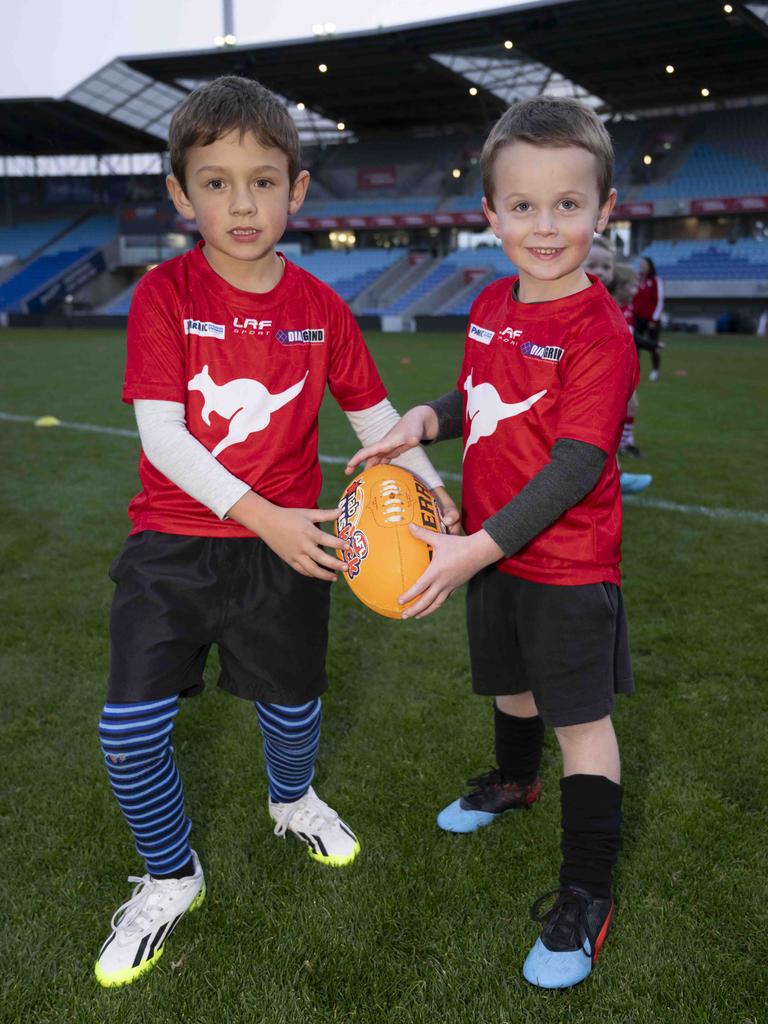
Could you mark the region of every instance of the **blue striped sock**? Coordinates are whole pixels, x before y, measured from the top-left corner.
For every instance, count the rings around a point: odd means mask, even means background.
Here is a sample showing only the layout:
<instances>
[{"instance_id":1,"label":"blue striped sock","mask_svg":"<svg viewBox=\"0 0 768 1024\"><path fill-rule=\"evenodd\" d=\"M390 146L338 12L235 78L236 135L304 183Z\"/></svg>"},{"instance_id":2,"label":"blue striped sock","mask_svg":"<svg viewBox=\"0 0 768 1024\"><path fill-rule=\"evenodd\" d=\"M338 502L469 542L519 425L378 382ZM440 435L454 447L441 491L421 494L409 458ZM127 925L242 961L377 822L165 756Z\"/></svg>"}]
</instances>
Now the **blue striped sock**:
<instances>
[{"instance_id":1,"label":"blue striped sock","mask_svg":"<svg viewBox=\"0 0 768 1024\"><path fill-rule=\"evenodd\" d=\"M314 774L315 761L319 745L321 716L321 700L317 698L302 705L293 707L255 702L260 728L262 732L270 798L275 803L293 802L299 799L307 792Z\"/></svg>"},{"instance_id":2,"label":"blue striped sock","mask_svg":"<svg viewBox=\"0 0 768 1024\"><path fill-rule=\"evenodd\" d=\"M177 695L154 701L105 704L99 723L100 741L112 789L133 835L138 853L142 856L151 875L170 875L187 865L191 858L189 839L192 824L185 813L183 787L174 759L170 739L179 705Z\"/></svg>"}]
</instances>

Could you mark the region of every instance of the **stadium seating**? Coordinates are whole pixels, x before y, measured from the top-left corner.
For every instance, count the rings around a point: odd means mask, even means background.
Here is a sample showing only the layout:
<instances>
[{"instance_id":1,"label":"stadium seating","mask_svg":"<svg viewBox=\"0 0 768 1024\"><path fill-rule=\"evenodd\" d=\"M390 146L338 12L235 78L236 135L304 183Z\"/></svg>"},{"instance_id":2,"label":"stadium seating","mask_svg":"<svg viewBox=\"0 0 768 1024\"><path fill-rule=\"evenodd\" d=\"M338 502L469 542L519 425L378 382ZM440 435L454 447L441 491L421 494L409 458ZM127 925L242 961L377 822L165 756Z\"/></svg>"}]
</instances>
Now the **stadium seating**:
<instances>
[{"instance_id":1,"label":"stadium seating","mask_svg":"<svg viewBox=\"0 0 768 1024\"><path fill-rule=\"evenodd\" d=\"M345 301L350 302L367 287L396 260L402 257L404 251L396 249L381 249L359 250L355 249L345 252L324 250L309 254L289 254L289 258L298 265L334 288Z\"/></svg>"},{"instance_id":2,"label":"stadium seating","mask_svg":"<svg viewBox=\"0 0 768 1024\"><path fill-rule=\"evenodd\" d=\"M135 282L102 307L98 312L108 315L127 315L129 311L131 301L137 282Z\"/></svg>"},{"instance_id":3,"label":"stadium seating","mask_svg":"<svg viewBox=\"0 0 768 1024\"><path fill-rule=\"evenodd\" d=\"M66 250L38 257L30 264L0 286L0 311L17 311L19 303L26 297L39 290L85 256L91 251L91 247L83 247L75 250Z\"/></svg>"},{"instance_id":4,"label":"stadium seating","mask_svg":"<svg viewBox=\"0 0 768 1024\"><path fill-rule=\"evenodd\" d=\"M95 249L100 248L115 235L117 228L114 216L96 215L85 219L50 245L34 260L0 285L0 311L18 312L20 303L27 297L43 289L49 282L53 282L59 275ZM45 223L61 223L53 221Z\"/></svg>"},{"instance_id":5,"label":"stadium seating","mask_svg":"<svg viewBox=\"0 0 768 1024\"><path fill-rule=\"evenodd\" d=\"M52 238L65 229L68 222L66 218L53 218L42 221L23 222L12 227L0 227L0 254L13 256L19 259L26 259L31 253L45 245Z\"/></svg>"},{"instance_id":6,"label":"stadium seating","mask_svg":"<svg viewBox=\"0 0 768 1024\"><path fill-rule=\"evenodd\" d=\"M733 243L700 241L658 241L647 247L642 254L653 259L658 273L662 278L668 280L766 280L768 276L768 242L751 239L741 239Z\"/></svg>"}]
</instances>

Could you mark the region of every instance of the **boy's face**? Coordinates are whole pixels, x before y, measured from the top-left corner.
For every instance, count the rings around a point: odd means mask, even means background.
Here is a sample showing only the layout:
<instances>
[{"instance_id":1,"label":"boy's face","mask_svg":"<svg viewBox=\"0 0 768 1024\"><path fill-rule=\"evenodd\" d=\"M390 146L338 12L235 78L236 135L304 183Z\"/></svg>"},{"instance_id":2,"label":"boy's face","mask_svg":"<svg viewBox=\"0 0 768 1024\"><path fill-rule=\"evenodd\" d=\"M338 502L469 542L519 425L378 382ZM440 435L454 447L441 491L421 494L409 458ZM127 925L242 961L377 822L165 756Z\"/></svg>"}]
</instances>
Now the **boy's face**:
<instances>
[{"instance_id":1,"label":"boy's face","mask_svg":"<svg viewBox=\"0 0 768 1024\"><path fill-rule=\"evenodd\" d=\"M589 285L582 266L590 250L594 233L603 231L617 196L614 189L605 203L600 203L597 180L597 162L594 155L577 146L557 148L536 146L517 140L498 151L493 170L495 210L491 210L484 197L483 208L492 229L501 242L506 255L520 273L520 295L526 301L547 301L573 294Z\"/></svg>"},{"instance_id":2,"label":"boy's face","mask_svg":"<svg viewBox=\"0 0 768 1024\"><path fill-rule=\"evenodd\" d=\"M286 154L278 148L266 148L250 132L241 137L237 130L206 146L194 146L188 152L186 162L186 189L171 175L167 180L170 195L178 212L189 219L194 218L205 243L205 252L211 266L224 278L242 281L250 267L256 267L259 261L272 262L275 246L285 231L288 215L299 210L305 196L309 178L306 171L301 172L291 188Z\"/></svg>"},{"instance_id":3,"label":"boy's face","mask_svg":"<svg viewBox=\"0 0 768 1024\"><path fill-rule=\"evenodd\" d=\"M613 254L602 246L598 245L593 245L590 250L584 263L584 270L596 277L607 287L612 283L614 275L615 261Z\"/></svg>"}]
</instances>

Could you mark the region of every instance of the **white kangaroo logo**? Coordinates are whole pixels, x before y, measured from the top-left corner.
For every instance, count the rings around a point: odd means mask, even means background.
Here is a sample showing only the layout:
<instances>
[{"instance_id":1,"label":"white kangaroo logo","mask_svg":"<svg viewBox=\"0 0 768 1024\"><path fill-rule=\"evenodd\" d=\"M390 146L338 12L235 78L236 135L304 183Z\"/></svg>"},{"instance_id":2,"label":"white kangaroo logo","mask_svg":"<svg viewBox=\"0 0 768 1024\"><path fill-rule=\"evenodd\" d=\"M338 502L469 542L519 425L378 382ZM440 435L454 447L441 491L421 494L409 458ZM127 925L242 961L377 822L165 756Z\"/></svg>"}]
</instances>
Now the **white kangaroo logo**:
<instances>
[{"instance_id":1,"label":"white kangaroo logo","mask_svg":"<svg viewBox=\"0 0 768 1024\"><path fill-rule=\"evenodd\" d=\"M227 436L217 444L212 453L215 457L230 446L245 441L251 433L263 430L268 426L272 414L291 401L301 392L308 376L308 370L302 379L281 393L274 395L258 380L247 378L236 379L218 386L211 377L207 365L188 382L188 389L202 392L205 401L201 414L204 422L210 426L210 412L215 412L230 421Z\"/></svg>"},{"instance_id":2,"label":"white kangaroo logo","mask_svg":"<svg viewBox=\"0 0 768 1024\"><path fill-rule=\"evenodd\" d=\"M464 382L464 387L468 394L466 414L471 423L469 436L465 446L463 459L470 447L480 439L494 434L500 421L527 411L547 393L546 389L539 392L520 402L509 404L503 401L492 383L484 383L474 386L472 380L472 369Z\"/></svg>"}]
</instances>

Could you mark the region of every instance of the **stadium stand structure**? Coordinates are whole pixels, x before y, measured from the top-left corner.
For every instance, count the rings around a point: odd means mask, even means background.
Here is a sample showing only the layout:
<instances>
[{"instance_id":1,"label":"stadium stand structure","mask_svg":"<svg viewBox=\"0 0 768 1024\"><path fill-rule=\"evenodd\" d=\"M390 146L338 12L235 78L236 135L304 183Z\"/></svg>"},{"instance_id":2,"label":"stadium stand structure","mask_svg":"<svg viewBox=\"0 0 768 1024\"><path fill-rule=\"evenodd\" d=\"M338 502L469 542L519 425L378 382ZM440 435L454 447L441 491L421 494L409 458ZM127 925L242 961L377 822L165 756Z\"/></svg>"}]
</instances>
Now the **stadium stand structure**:
<instances>
[{"instance_id":1,"label":"stadium stand structure","mask_svg":"<svg viewBox=\"0 0 768 1024\"><path fill-rule=\"evenodd\" d=\"M766 21L740 5L729 11L693 0L648 0L640 11L634 0L591 0L590 4L540 0L509 8L389 29L228 49L118 58L75 87L63 100L0 101L0 154L161 153L171 113L191 84L226 73L252 75L284 97L299 125L313 182L307 203L289 223L285 247L296 261L336 288L361 316L367 312L405 322L417 316L465 316L477 292L496 276L513 272L498 246L480 246L467 233L484 232L478 154L488 126L511 101L543 91L578 96L605 115L616 150L615 178L620 194L613 230L633 259L643 252L653 257L667 286L669 312L684 308L739 305L755 319L768 302L768 31ZM0 198L8 214L18 201L18 223L0 229L0 310L24 310L44 292L50 310L74 292L78 306L120 316L128 309L134 278L147 266L195 244L194 226L179 222L166 202L159 163L156 174L0 182ZM344 76L318 74L319 51ZM680 49L679 40L688 40L672 76L662 70ZM659 73L629 74L627 69L659 66ZM110 215L121 204L119 235ZM29 212L48 207L50 219Z\"/></svg>"},{"instance_id":2,"label":"stadium stand structure","mask_svg":"<svg viewBox=\"0 0 768 1024\"><path fill-rule=\"evenodd\" d=\"M48 245L19 271L0 284L0 312L24 312L25 305L54 286L61 277L103 246L115 236L117 228L115 218L104 215L95 215L86 218L67 231L58 234L55 241Z\"/></svg>"}]
</instances>

